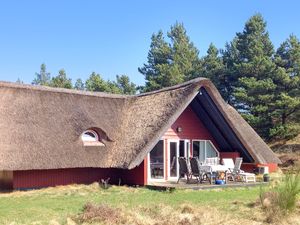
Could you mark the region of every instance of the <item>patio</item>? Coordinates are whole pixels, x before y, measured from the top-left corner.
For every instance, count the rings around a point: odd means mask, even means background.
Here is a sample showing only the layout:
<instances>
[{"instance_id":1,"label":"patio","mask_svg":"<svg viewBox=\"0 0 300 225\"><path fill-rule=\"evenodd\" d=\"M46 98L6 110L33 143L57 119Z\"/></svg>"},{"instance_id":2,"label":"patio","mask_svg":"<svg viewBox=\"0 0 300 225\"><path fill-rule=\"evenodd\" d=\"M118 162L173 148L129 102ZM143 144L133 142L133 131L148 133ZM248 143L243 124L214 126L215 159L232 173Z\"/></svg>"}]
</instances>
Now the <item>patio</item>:
<instances>
[{"instance_id":1,"label":"patio","mask_svg":"<svg viewBox=\"0 0 300 225\"><path fill-rule=\"evenodd\" d=\"M231 181L226 184L221 185L211 184L208 182L198 183L196 179L190 180L191 181L187 184L185 179L181 179L178 184L177 181L171 181L157 182L159 181L153 182L149 182L146 186L147 188L155 190L159 190L180 189L188 189L199 190L225 188L231 188L250 187L263 185L267 185L268 183L260 181L248 183L242 182L235 182Z\"/></svg>"}]
</instances>

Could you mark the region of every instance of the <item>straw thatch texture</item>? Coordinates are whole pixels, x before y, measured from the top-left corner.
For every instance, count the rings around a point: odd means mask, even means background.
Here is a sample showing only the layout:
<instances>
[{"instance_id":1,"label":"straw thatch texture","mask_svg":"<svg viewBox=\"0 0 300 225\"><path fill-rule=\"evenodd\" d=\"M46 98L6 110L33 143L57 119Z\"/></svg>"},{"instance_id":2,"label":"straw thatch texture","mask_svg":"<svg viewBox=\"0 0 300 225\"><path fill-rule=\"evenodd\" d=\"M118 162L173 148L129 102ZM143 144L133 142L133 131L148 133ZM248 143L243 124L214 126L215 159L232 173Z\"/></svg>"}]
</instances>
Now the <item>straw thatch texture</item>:
<instances>
[{"instance_id":1,"label":"straw thatch texture","mask_svg":"<svg viewBox=\"0 0 300 225\"><path fill-rule=\"evenodd\" d=\"M147 154L198 93L200 87L204 86L212 96L216 104L232 126L240 125L235 130L257 163L278 162L275 155L246 122L238 115L234 109L230 109L222 99L212 83L206 79L199 78L183 84L150 93L134 96L126 96L58 89L0 82L0 170L56 169L61 168L94 167L101 167L132 168L140 164ZM88 128L94 128L101 136L105 147L84 147L79 135Z\"/></svg>"},{"instance_id":2,"label":"straw thatch texture","mask_svg":"<svg viewBox=\"0 0 300 225\"><path fill-rule=\"evenodd\" d=\"M281 162L280 160L274 153L270 148L261 138L255 131L243 118L234 108L225 102L218 91L214 85L211 85L206 89L215 103L234 132L250 154L254 159L256 163L264 164L271 163L276 163L280 164Z\"/></svg>"}]
</instances>

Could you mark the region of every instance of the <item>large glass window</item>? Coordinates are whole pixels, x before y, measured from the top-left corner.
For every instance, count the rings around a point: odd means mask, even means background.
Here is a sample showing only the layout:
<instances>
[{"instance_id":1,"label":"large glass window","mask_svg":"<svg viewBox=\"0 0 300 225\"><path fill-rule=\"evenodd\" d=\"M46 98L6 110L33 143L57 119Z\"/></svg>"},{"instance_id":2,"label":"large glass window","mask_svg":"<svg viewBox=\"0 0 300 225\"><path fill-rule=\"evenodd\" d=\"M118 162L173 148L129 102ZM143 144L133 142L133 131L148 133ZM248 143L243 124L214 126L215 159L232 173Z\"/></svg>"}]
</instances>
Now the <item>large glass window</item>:
<instances>
[{"instance_id":1,"label":"large glass window","mask_svg":"<svg viewBox=\"0 0 300 225\"><path fill-rule=\"evenodd\" d=\"M193 140L193 157L198 157L200 161L200 162L204 162L206 158L214 157L218 157L218 152L214 146L211 142L212 141L206 140L196 140L198 141Z\"/></svg>"},{"instance_id":2,"label":"large glass window","mask_svg":"<svg viewBox=\"0 0 300 225\"><path fill-rule=\"evenodd\" d=\"M150 154L150 172L151 178L156 179L160 179L164 178L164 143L161 139L151 151Z\"/></svg>"},{"instance_id":3,"label":"large glass window","mask_svg":"<svg viewBox=\"0 0 300 225\"><path fill-rule=\"evenodd\" d=\"M206 141L206 158L217 157L218 157L218 153L216 149L213 144L209 141Z\"/></svg>"}]
</instances>

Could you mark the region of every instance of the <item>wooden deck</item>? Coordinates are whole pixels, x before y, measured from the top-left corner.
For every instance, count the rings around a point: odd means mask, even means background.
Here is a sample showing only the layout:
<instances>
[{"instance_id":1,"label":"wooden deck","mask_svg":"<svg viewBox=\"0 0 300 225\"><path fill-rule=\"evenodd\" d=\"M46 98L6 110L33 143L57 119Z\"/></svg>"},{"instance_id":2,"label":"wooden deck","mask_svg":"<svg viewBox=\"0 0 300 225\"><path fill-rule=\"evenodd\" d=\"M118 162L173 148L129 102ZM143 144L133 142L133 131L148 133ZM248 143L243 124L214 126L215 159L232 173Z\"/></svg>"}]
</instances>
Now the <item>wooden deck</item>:
<instances>
[{"instance_id":1,"label":"wooden deck","mask_svg":"<svg viewBox=\"0 0 300 225\"><path fill-rule=\"evenodd\" d=\"M251 182L247 183L239 182L228 182L227 184L221 185L211 184L208 182L198 183L194 180L187 184L185 180L181 180L178 184L176 181L172 181L150 182L147 186L146 184L147 188L155 190L161 190L180 189L184 189L203 190L207 189L226 188L234 188L247 187L251 187L263 185L264 185L268 184L264 182Z\"/></svg>"}]
</instances>

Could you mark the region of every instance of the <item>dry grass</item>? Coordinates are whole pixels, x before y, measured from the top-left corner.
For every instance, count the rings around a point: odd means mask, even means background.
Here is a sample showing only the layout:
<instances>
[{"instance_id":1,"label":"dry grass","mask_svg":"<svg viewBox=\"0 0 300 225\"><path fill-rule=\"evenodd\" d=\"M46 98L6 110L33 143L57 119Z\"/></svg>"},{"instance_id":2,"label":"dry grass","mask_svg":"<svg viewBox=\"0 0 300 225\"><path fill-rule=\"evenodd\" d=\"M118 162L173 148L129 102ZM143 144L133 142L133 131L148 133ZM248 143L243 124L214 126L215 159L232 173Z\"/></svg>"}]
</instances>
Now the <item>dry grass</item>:
<instances>
[{"instance_id":1,"label":"dry grass","mask_svg":"<svg viewBox=\"0 0 300 225\"><path fill-rule=\"evenodd\" d=\"M270 213L265 210L270 208L270 205L265 205L262 211L262 209L258 199L256 201L246 204L240 201L234 201L228 211L221 210L217 207L203 205L203 206L187 204L182 204L176 207L171 207L170 205L162 204L157 205L155 208L151 207L139 206L131 210L129 210L123 207L119 208L111 208L110 206L98 205L90 205L84 208L83 212L73 219L80 224L102 224L107 225L111 224L152 225L213 225L217 224L228 225L254 225L265 224L300 225L300 202L297 210L295 214L290 214L284 217L280 217ZM266 197L270 197L267 193Z\"/></svg>"},{"instance_id":2,"label":"dry grass","mask_svg":"<svg viewBox=\"0 0 300 225\"><path fill-rule=\"evenodd\" d=\"M283 172L289 172L293 171L298 170L300 169L300 133L298 136L290 140L286 141L279 141L272 143L270 143L270 146L273 150L278 156L282 162L280 166Z\"/></svg>"},{"instance_id":3,"label":"dry grass","mask_svg":"<svg viewBox=\"0 0 300 225\"><path fill-rule=\"evenodd\" d=\"M217 224L232 225L239 225L266 224L270 222L274 224L300 224L300 203L298 203L296 214L292 214L277 221L269 221L267 219L267 215L259 203L259 188L244 188L221 190L205 190L200 191L188 190L176 190L172 193L153 191L143 188L118 187L114 186L106 190L101 189L97 183L90 185L72 185L31 191L7 193L0 194L0 224L46 224L57 225L102 224L106 225L110 224L151 225L199 225L213 225Z\"/></svg>"},{"instance_id":4,"label":"dry grass","mask_svg":"<svg viewBox=\"0 0 300 225\"><path fill-rule=\"evenodd\" d=\"M159 204L156 208L152 208L140 206L134 209L129 211L124 208L111 208L107 205L105 210L103 205L89 205L88 210L86 209L78 216L73 220L81 224L120 224L143 225L203 225L213 225L217 224L230 225L240 225L240 223L246 224L262 224L258 221L256 221L251 218L247 219L238 217L235 213L231 214L223 212L214 207L208 206L199 206L183 204L175 208L164 204Z\"/></svg>"}]
</instances>

